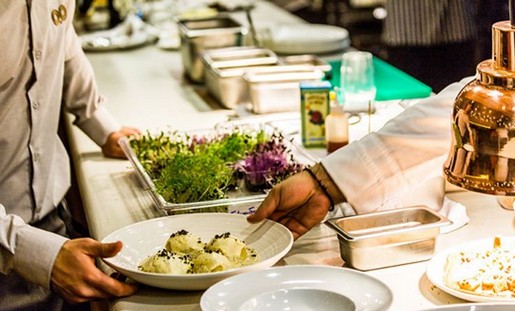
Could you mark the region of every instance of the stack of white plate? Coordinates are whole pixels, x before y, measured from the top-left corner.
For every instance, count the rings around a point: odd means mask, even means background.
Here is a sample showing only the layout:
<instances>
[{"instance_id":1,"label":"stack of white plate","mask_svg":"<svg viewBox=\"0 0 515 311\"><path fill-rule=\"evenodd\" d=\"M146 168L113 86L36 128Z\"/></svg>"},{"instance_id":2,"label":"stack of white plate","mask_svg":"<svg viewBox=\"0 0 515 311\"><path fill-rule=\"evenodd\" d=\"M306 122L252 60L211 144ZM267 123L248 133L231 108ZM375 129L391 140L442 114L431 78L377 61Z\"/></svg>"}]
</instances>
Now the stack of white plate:
<instances>
[{"instance_id":1,"label":"stack of white plate","mask_svg":"<svg viewBox=\"0 0 515 311\"><path fill-rule=\"evenodd\" d=\"M261 34L263 45L277 53L282 54L320 54L334 52L348 48L350 44L349 32L345 29L337 26L318 24L297 24L281 24L270 26L265 33Z\"/></svg>"}]
</instances>

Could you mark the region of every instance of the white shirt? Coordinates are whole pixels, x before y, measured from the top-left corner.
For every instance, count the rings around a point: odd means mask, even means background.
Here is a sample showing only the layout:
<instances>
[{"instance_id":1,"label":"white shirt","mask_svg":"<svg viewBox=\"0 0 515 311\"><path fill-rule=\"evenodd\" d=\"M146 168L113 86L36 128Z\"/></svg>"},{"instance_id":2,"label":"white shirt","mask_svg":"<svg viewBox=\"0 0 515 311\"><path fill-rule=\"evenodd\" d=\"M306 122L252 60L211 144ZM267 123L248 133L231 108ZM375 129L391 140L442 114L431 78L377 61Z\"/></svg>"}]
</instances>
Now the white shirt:
<instances>
[{"instance_id":1,"label":"white shirt","mask_svg":"<svg viewBox=\"0 0 515 311\"><path fill-rule=\"evenodd\" d=\"M57 235L34 227L30 225L47 216L63 198L70 184L69 160L64 147L57 134L59 118L62 108L76 116L75 123L99 145L104 144L109 134L121 128L102 105L105 100L99 93L95 83L93 71L84 54L72 24L75 6L75 0L54 0L36 1L2 0L0 6L0 113L0 272L6 274L13 271L30 281L48 288L54 260L65 239Z\"/></svg>"},{"instance_id":2,"label":"white shirt","mask_svg":"<svg viewBox=\"0 0 515 311\"><path fill-rule=\"evenodd\" d=\"M450 85L435 96L422 100L385 124L379 131L373 132L324 158L322 164L354 209L359 214L408 206L414 204L424 204L436 210L441 209L444 195L443 165L448 156L448 152L451 144L451 116L455 98L459 92L471 78Z\"/></svg>"}]
</instances>

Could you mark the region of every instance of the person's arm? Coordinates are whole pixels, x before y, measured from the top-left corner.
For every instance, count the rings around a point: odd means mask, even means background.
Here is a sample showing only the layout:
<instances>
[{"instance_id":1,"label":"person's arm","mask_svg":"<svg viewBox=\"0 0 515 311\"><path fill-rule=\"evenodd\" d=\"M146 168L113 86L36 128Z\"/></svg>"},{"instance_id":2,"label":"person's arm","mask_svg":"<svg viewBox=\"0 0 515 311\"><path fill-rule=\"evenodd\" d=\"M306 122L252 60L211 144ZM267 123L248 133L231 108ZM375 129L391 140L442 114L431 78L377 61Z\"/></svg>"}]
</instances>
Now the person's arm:
<instances>
[{"instance_id":1,"label":"person's arm","mask_svg":"<svg viewBox=\"0 0 515 311\"><path fill-rule=\"evenodd\" d=\"M0 260L0 273L5 274L15 273L28 281L39 285L47 289L51 289L70 302L79 303L94 299L101 299L131 295L137 288L133 285L122 283L106 275L95 266L95 258L102 258L111 257L117 254L122 246L121 242L111 243L103 243L87 238L70 240L54 233L28 225L18 216L6 213L4 206L0 204Z\"/></svg>"},{"instance_id":2,"label":"person's arm","mask_svg":"<svg viewBox=\"0 0 515 311\"><path fill-rule=\"evenodd\" d=\"M274 187L254 214L248 217L249 222L257 222L267 218L281 222L291 230L296 239L323 220L330 206L331 199L335 204L348 201L359 214L384 209L395 208L404 195L414 187L429 179L442 175L443 164L450 146L450 118L455 96L471 78L467 78L458 83L454 83L437 95L422 101L390 121L378 132L368 134L363 138L331 154L313 167L314 176L305 172L297 174ZM319 181L326 190L321 189Z\"/></svg>"},{"instance_id":3,"label":"person's arm","mask_svg":"<svg viewBox=\"0 0 515 311\"><path fill-rule=\"evenodd\" d=\"M59 251L67 239L56 234L36 228L27 224L18 216L11 214L7 214L4 206L0 204L0 272L3 274L16 273L27 280L48 289L50 287L51 269Z\"/></svg>"},{"instance_id":4,"label":"person's arm","mask_svg":"<svg viewBox=\"0 0 515 311\"><path fill-rule=\"evenodd\" d=\"M465 78L461 82L452 84L435 96L422 100L385 124L379 131L370 133L360 140L353 143L323 159L321 162L335 183L358 214L387 209L396 208L400 206L404 196L424 182L442 175L444 162L447 158L450 145L451 123L451 115L455 97L471 78Z\"/></svg>"},{"instance_id":5,"label":"person's arm","mask_svg":"<svg viewBox=\"0 0 515 311\"><path fill-rule=\"evenodd\" d=\"M118 138L138 134L140 130L129 127L121 127L115 119L108 111L105 107L107 101L100 93L96 83L94 73L92 67L83 51L78 37L75 32L74 28L70 24L67 30L66 37L66 53L64 79L63 99L65 111L72 113L76 118L73 123L83 131L98 145L102 147L102 151L106 156L115 157L124 157L123 153L118 145Z\"/></svg>"},{"instance_id":6,"label":"person's arm","mask_svg":"<svg viewBox=\"0 0 515 311\"><path fill-rule=\"evenodd\" d=\"M311 172L305 171L298 173L275 186L269 193L256 212L247 217L249 222L258 222L266 218L279 222L289 228L296 240L324 219L332 203L337 204L345 201L345 197L331 180L331 178L319 163L310 168Z\"/></svg>"}]
</instances>

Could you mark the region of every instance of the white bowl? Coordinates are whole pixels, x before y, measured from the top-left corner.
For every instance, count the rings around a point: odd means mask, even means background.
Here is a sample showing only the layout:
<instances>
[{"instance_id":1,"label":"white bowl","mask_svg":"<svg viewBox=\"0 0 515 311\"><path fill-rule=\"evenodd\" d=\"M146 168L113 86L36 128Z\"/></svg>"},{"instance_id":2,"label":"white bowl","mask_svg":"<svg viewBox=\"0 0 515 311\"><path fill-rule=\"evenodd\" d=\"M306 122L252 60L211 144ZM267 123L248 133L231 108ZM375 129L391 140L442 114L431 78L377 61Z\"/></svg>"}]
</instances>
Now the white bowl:
<instances>
[{"instance_id":1,"label":"white bowl","mask_svg":"<svg viewBox=\"0 0 515 311\"><path fill-rule=\"evenodd\" d=\"M212 286L201 296L200 306L203 311L227 311L304 310L345 311L349 310L364 311L383 311L389 308L393 300L392 292L386 285L377 279L365 273L347 268L317 265L293 265L289 266L278 266L233 276L222 281Z\"/></svg>"},{"instance_id":2,"label":"white bowl","mask_svg":"<svg viewBox=\"0 0 515 311\"><path fill-rule=\"evenodd\" d=\"M108 265L124 275L138 282L148 285L167 289L186 290L203 290L220 281L230 276L249 271L270 267L282 258L291 248L293 244L293 236L287 228L276 222L267 219L257 224L248 223L245 215L218 213L198 213L194 214L184 214L157 218L133 224L115 231L104 238L102 242L122 241L124 245L121 251L115 257L103 259ZM207 243L214 235L229 232L234 236L244 241L250 247L255 249L259 257L259 261L251 265L219 272L198 274L179 275L142 272L137 267L142 260L163 248L169 235L183 229L198 236Z\"/></svg>"}]
</instances>

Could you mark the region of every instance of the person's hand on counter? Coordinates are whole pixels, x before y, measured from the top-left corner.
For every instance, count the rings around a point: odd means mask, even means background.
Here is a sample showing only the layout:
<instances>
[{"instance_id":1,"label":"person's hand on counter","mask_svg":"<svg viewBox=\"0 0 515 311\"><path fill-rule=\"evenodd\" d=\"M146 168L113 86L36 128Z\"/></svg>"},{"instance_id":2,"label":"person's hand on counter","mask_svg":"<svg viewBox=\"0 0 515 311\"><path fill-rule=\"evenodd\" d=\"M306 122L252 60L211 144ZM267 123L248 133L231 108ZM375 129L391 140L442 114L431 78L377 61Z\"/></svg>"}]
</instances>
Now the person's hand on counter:
<instances>
[{"instance_id":1,"label":"person's hand on counter","mask_svg":"<svg viewBox=\"0 0 515 311\"><path fill-rule=\"evenodd\" d=\"M105 299L129 296L136 292L137 286L121 282L104 274L101 270L96 267L95 262L95 258L106 258L114 256L122 249L122 242L108 243L101 243L89 238L82 238L67 241L58 254L52 270L51 279L51 288L55 292L71 303L80 303L96 299Z\"/></svg>"},{"instance_id":2,"label":"person's hand on counter","mask_svg":"<svg viewBox=\"0 0 515 311\"><path fill-rule=\"evenodd\" d=\"M122 127L119 131L111 133L108 138L106 142L102 147L102 152L106 157L119 158L126 158L126 157L118 143L118 140L123 137L136 135L140 134L140 130L136 128L128 127Z\"/></svg>"},{"instance_id":3,"label":"person's hand on counter","mask_svg":"<svg viewBox=\"0 0 515 311\"><path fill-rule=\"evenodd\" d=\"M272 189L255 213L247 217L249 222L254 223L264 220L266 218L279 222L289 228L295 239L300 237L323 220L332 204L344 202L345 198L332 181L321 164L316 164L310 169L313 175L306 171L302 171L280 183ZM321 189L320 184L327 189Z\"/></svg>"}]
</instances>

